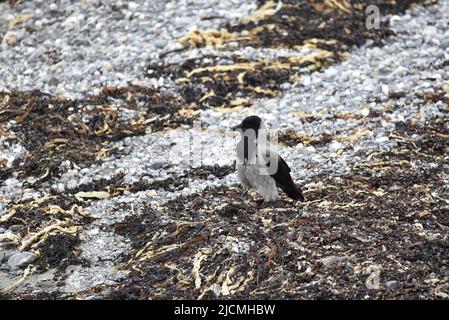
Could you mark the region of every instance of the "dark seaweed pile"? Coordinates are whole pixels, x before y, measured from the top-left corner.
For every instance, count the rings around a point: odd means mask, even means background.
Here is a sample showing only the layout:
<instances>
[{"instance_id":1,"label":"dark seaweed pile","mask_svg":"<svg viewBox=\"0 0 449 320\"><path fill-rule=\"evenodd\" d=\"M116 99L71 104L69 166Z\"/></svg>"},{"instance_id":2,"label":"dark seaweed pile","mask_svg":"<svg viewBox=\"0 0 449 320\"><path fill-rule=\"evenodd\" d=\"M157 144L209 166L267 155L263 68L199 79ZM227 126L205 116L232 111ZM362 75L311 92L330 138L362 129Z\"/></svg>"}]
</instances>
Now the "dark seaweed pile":
<instances>
[{"instance_id":1,"label":"dark seaweed pile","mask_svg":"<svg viewBox=\"0 0 449 320\"><path fill-rule=\"evenodd\" d=\"M98 161L114 152L109 143L126 137L145 134L146 130L159 131L168 128L174 128L184 125L191 125L194 116L183 115L177 114L185 104L177 98L167 93L161 93L151 88L131 86L126 88L105 87L100 95L88 97L80 100L73 100L51 96L37 91L27 92L0 93L0 128L11 120L15 120L16 124L13 129L15 135L9 139L18 139L29 152L27 157L14 164L15 170L20 176L32 177L41 177L40 182L58 175L61 164L65 159L82 166ZM118 114L133 110L137 114L130 119L121 119ZM0 182L10 176L12 169L2 173Z\"/></svg>"},{"instance_id":2,"label":"dark seaweed pile","mask_svg":"<svg viewBox=\"0 0 449 320\"><path fill-rule=\"evenodd\" d=\"M249 31L251 38L243 41L243 45L248 45L256 47L283 47L292 48L310 38L329 39L337 39L339 50L347 48L341 44L348 46L359 46L365 43L368 38L381 45L383 40L386 36L392 35L392 31L388 29L388 25L382 22L379 29L366 29L366 8L370 5L376 5L382 15L391 14L397 14L403 12L416 2L421 4L426 1L409 1L405 0L383 1L366 0L362 1L337 1L341 6L329 6L328 2L320 0L306 1L287 0L276 14L265 19L236 25L229 25L228 29L233 32ZM261 0L260 6L269 1ZM327 49L336 50L330 46L326 46Z\"/></svg>"}]
</instances>

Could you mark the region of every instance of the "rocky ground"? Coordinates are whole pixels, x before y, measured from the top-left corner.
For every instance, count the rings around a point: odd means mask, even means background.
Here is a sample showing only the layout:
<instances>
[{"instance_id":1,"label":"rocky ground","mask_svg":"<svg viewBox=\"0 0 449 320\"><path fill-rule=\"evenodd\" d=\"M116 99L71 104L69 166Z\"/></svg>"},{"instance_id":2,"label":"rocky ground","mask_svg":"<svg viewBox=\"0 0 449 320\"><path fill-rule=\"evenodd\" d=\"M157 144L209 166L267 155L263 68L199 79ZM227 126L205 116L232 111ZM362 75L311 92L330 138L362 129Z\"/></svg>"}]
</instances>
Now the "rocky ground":
<instances>
[{"instance_id":1,"label":"rocky ground","mask_svg":"<svg viewBox=\"0 0 449 320\"><path fill-rule=\"evenodd\" d=\"M0 1L0 297L18 299L173 299L287 298L292 299L449 299L449 1L344 1L252 1L242 0L208 1L54 1L20 1ZM234 147L238 136L225 130L250 114L259 114L277 135L282 155L291 166L293 178L302 188L307 202L297 204L284 197L267 207L259 205L257 193L238 199L243 190L236 180ZM367 30L365 8L372 3L378 6L382 20L378 29Z\"/></svg>"}]
</instances>

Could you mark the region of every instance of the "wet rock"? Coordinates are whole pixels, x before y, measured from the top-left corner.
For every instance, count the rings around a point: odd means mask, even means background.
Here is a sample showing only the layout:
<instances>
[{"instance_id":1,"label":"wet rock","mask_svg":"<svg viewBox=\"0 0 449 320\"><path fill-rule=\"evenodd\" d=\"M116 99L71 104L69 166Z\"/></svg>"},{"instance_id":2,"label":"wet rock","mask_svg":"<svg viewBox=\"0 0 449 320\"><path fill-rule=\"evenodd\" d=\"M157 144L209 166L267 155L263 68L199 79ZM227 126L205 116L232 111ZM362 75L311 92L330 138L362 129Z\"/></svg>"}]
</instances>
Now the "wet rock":
<instances>
[{"instance_id":1,"label":"wet rock","mask_svg":"<svg viewBox=\"0 0 449 320\"><path fill-rule=\"evenodd\" d=\"M17 253L20 253L20 251L16 250L9 250L5 251L4 261L5 260L6 261L13 255Z\"/></svg>"},{"instance_id":2,"label":"wet rock","mask_svg":"<svg viewBox=\"0 0 449 320\"><path fill-rule=\"evenodd\" d=\"M11 225L9 228L10 231L15 233L16 232L22 229L22 226L20 225Z\"/></svg>"},{"instance_id":3,"label":"wet rock","mask_svg":"<svg viewBox=\"0 0 449 320\"><path fill-rule=\"evenodd\" d=\"M24 267L35 261L37 257L34 253L30 252L17 252L10 256L7 262L11 269L13 270Z\"/></svg>"}]
</instances>

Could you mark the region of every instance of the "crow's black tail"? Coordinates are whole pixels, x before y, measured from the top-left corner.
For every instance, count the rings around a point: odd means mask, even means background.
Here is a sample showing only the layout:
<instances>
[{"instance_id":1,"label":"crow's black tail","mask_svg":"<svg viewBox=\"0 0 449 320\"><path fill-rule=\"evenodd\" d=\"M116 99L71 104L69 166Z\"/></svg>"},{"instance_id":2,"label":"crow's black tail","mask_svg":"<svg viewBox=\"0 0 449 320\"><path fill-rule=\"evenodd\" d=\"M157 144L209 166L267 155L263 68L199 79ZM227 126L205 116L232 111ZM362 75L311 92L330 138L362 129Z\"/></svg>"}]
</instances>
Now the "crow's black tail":
<instances>
[{"instance_id":1,"label":"crow's black tail","mask_svg":"<svg viewBox=\"0 0 449 320\"><path fill-rule=\"evenodd\" d=\"M298 200L302 202L306 201L305 200L302 193L301 189L300 189L295 185L293 183L286 186L282 186L282 190L292 199L294 200Z\"/></svg>"}]
</instances>

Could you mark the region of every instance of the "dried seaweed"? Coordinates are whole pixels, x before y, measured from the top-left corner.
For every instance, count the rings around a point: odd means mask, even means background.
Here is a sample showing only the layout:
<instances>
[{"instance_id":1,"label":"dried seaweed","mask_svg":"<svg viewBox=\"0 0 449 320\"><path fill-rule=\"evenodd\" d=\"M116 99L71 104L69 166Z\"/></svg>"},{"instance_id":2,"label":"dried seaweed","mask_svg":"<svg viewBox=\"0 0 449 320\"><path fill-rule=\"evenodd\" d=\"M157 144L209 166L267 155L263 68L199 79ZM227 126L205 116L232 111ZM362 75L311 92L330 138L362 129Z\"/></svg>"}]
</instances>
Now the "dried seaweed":
<instances>
[{"instance_id":1,"label":"dried seaweed","mask_svg":"<svg viewBox=\"0 0 449 320\"><path fill-rule=\"evenodd\" d=\"M153 77L163 75L171 78L179 84L181 94L187 103L195 105L200 108L249 106L250 98L259 97L271 97L277 95L281 92L281 85L287 83L295 83L300 73L318 69L341 59L342 55L340 51L333 52L318 48L314 41L306 43L311 52L305 55L300 54L287 58L281 58L275 61L251 61L239 55L224 59L220 57L204 57L188 60L178 65L149 65L148 69Z\"/></svg>"},{"instance_id":2,"label":"dried seaweed","mask_svg":"<svg viewBox=\"0 0 449 320\"><path fill-rule=\"evenodd\" d=\"M183 49L213 46L220 50L231 50L237 53L223 57L207 55L177 64L150 64L147 69L149 77L169 77L178 83L182 95L187 102L199 108L222 108L251 106L251 98L262 97L269 97L279 94L285 84L296 84L302 74L317 70L342 59L351 46L360 46L370 39L376 44L381 44L384 38L394 34L383 21L378 29L369 30L366 26L366 6L373 4L377 5L383 14L399 14L415 3L429 4L434 1L348 1L344 0L284 1L273 1L259 1L259 8L250 15L237 24L229 24L219 30L195 30L180 38L179 42L184 45ZM297 54L287 58L279 58L274 61L255 60L251 61L242 56L237 49L248 47L260 48L288 48L296 50ZM305 53L303 49L308 49L312 52Z\"/></svg>"},{"instance_id":3,"label":"dried seaweed","mask_svg":"<svg viewBox=\"0 0 449 320\"><path fill-rule=\"evenodd\" d=\"M0 128L12 119L16 123L13 129L15 136L29 152L24 159L20 159L12 165L20 175L37 177L40 183L53 176L58 176L61 163L67 160L79 166L87 165L98 161L115 152L110 146L110 142L130 136L141 135L148 131L158 131L179 126L185 124L192 124L195 114L185 111L186 106L181 99L165 93L161 93L151 88L132 86L124 88L105 87L100 95L88 97L81 100L71 100L48 95L37 91L27 92L0 93ZM12 171L2 172L2 179L7 178ZM120 115L131 111L135 116L129 117Z\"/></svg>"}]
</instances>

